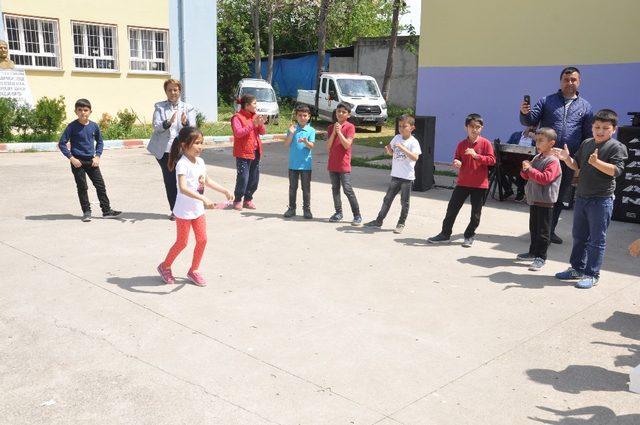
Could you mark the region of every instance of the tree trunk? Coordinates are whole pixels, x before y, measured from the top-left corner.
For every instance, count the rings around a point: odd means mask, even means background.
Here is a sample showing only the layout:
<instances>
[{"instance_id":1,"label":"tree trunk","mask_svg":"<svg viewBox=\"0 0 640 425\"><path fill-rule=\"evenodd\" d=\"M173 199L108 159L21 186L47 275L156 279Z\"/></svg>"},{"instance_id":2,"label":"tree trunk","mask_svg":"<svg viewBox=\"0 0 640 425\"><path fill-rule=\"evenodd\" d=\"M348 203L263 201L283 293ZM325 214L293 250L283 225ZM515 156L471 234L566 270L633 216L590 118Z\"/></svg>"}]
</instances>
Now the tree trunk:
<instances>
[{"instance_id":1,"label":"tree trunk","mask_svg":"<svg viewBox=\"0 0 640 425\"><path fill-rule=\"evenodd\" d=\"M261 67L260 35L260 0L253 0L252 5L252 19L254 34L254 49L255 57L254 74L255 78L262 78Z\"/></svg>"},{"instance_id":2,"label":"tree trunk","mask_svg":"<svg viewBox=\"0 0 640 425\"><path fill-rule=\"evenodd\" d=\"M268 37L268 50L267 73L266 78L270 85L272 82L273 74L274 52L274 37L272 25L273 21L274 11L275 6L270 6L267 19Z\"/></svg>"},{"instance_id":3,"label":"tree trunk","mask_svg":"<svg viewBox=\"0 0 640 425\"><path fill-rule=\"evenodd\" d=\"M316 92L315 105L317 110L319 94L319 84L321 73L323 68L326 48L326 30L328 13L331 0L321 0L318 19L318 28L317 32L318 40L318 53L316 73L316 82L315 86Z\"/></svg>"},{"instance_id":4,"label":"tree trunk","mask_svg":"<svg viewBox=\"0 0 640 425\"><path fill-rule=\"evenodd\" d=\"M383 81L382 94L385 101L388 101L390 86L390 81L393 70L393 56L397 43L397 37L399 21L399 14L402 4L402 0L394 0L392 20L392 28L390 37L386 68Z\"/></svg>"}]
</instances>

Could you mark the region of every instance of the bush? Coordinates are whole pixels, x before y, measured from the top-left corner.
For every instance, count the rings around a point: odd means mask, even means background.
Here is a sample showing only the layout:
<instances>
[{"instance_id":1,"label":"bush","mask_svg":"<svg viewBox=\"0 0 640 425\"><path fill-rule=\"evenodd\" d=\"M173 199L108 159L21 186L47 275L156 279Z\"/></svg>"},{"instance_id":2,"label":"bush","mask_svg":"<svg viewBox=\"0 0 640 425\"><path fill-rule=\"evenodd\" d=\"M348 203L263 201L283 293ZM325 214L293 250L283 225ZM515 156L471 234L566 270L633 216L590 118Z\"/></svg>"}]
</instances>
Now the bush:
<instances>
[{"instance_id":1,"label":"bush","mask_svg":"<svg viewBox=\"0 0 640 425\"><path fill-rule=\"evenodd\" d=\"M0 98L0 140L11 140L13 136L12 137L11 129L12 129L15 116L16 103L15 100L7 98Z\"/></svg>"},{"instance_id":2,"label":"bush","mask_svg":"<svg viewBox=\"0 0 640 425\"><path fill-rule=\"evenodd\" d=\"M21 137L24 138L30 130L32 130L34 123L34 111L29 105L23 104L17 107L15 111L15 116L13 122L13 128L18 130L21 133Z\"/></svg>"},{"instance_id":3,"label":"bush","mask_svg":"<svg viewBox=\"0 0 640 425\"><path fill-rule=\"evenodd\" d=\"M60 98L54 99L44 97L40 98L36 104L33 114L33 119L32 128L35 135L43 135L50 139L54 134L58 132L63 122L66 118L66 109L63 96L58 97Z\"/></svg>"},{"instance_id":4,"label":"bush","mask_svg":"<svg viewBox=\"0 0 640 425\"><path fill-rule=\"evenodd\" d=\"M130 133L137 118L137 114L131 110L131 112L127 109L121 110L123 111L118 111L117 116L117 122L127 136Z\"/></svg>"},{"instance_id":5,"label":"bush","mask_svg":"<svg viewBox=\"0 0 640 425\"><path fill-rule=\"evenodd\" d=\"M105 113L102 114L101 118L98 123L100 130L104 133L113 122L113 117L109 114L105 112Z\"/></svg>"},{"instance_id":6,"label":"bush","mask_svg":"<svg viewBox=\"0 0 640 425\"><path fill-rule=\"evenodd\" d=\"M198 111L196 115L196 126L197 128L201 128L205 123L206 121L206 117L202 112Z\"/></svg>"}]
</instances>

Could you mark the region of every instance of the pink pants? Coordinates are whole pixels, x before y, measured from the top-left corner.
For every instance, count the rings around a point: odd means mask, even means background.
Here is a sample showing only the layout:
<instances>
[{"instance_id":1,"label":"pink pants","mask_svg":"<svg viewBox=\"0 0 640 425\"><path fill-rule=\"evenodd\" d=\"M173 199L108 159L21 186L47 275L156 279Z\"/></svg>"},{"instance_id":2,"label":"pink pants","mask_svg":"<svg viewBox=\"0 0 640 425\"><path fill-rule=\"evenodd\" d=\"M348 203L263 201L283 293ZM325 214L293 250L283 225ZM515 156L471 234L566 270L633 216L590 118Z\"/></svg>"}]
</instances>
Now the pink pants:
<instances>
[{"instance_id":1,"label":"pink pants","mask_svg":"<svg viewBox=\"0 0 640 425\"><path fill-rule=\"evenodd\" d=\"M206 219L204 214L195 219L181 219L176 217L177 237L176 241L169 251L163 265L166 268L170 268L176 257L186 248L188 242L190 226L192 227L195 235L196 243L194 250L192 263L190 271L194 271L199 269L200 264L207 241L206 226Z\"/></svg>"}]
</instances>

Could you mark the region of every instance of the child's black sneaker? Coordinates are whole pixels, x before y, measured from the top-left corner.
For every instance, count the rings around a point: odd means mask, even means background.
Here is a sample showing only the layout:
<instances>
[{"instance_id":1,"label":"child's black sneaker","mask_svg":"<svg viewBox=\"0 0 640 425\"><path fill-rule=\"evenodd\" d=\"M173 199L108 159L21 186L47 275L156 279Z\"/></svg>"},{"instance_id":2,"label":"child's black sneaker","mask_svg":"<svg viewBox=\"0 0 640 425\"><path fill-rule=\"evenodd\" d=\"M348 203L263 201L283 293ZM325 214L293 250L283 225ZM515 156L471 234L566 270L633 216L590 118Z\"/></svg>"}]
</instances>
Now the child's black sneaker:
<instances>
[{"instance_id":1,"label":"child's black sneaker","mask_svg":"<svg viewBox=\"0 0 640 425\"><path fill-rule=\"evenodd\" d=\"M90 222L92 218L91 215L91 211L86 211L85 213L84 211L81 220L83 222Z\"/></svg>"},{"instance_id":2,"label":"child's black sneaker","mask_svg":"<svg viewBox=\"0 0 640 425\"><path fill-rule=\"evenodd\" d=\"M517 255L516 258L517 260L524 261L532 260L537 257L528 252L526 253L522 253Z\"/></svg>"},{"instance_id":3,"label":"child's black sneaker","mask_svg":"<svg viewBox=\"0 0 640 425\"><path fill-rule=\"evenodd\" d=\"M441 233L433 237L427 239L428 242L434 244L448 242L450 242L450 237L447 237Z\"/></svg>"},{"instance_id":4,"label":"child's black sneaker","mask_svg":"<svg viewBox=\"0 0 640 425\"><path fill-rule=\"evenodd\" d=\"M375 227L379 228L381 227L383 223L379 221L376 219L377 220L373 220L364 224L365 227Z\"/></svg>"},{"instance_id":5,"label":"child's black sneaker","mask_svg":"<svg viewBox=\"0 0 640 425\"><path fill-rule=\"evenodd\" d=\"M290 218L295 216L296 214L296 212L294 208L288 208L283 215L284 218Z\"/></svg>"},{"instance_id":6,"label":"child's black sneaker","mask_svg":"<svg viewBox=\"0 0 640 425\"><path fill-rule=\"evenodd\" d=\"M339 212L335 212L329 219L329 222L338 222L342 220L343 218L343 214Z\"/></svg>"},{"instance_id":7,"label":"child's black sneaker","mask_svg":"<svg viewBox=\"0 0 640 425\"><path fill-rule=\"evenodd\" d=\"M303 213L303 217L306 219L313 219L313 216L310 210L311 209L304 209Z\"/></svg>"},{"instance_id":8,"label":"child's black sneaker","mask_svg":"<svg viewBox=\"0 0 640 425\"><path fill-rule=\"evenodd\" d=\"M103 218L115 218L119 216L123 212L111 209L109 211L103 212Z\"/></svg>"}]
</instances>

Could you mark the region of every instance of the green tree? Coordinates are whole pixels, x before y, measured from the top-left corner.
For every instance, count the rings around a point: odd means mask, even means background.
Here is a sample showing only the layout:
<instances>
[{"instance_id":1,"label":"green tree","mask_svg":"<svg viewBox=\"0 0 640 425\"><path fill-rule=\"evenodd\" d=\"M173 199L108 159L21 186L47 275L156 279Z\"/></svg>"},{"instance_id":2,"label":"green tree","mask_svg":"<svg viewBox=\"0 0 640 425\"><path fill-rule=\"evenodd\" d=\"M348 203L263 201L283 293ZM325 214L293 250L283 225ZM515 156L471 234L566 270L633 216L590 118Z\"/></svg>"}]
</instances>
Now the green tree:
<instances>
[{"instance_id":1,"label":"green tree","mask_svg":"<svg viewBox=\"0 0 640 425\"><path fill-rule=\"evenodd\" d=\"M251 17L247 3L236 0L218 0L217 32L218 46L217 56L218 72L218 87L219 101L224 103L233 101L233 89L240 79L249 76L249 63L253 55L253 37L251 27Z\"/></svg>"}]
</instances>

